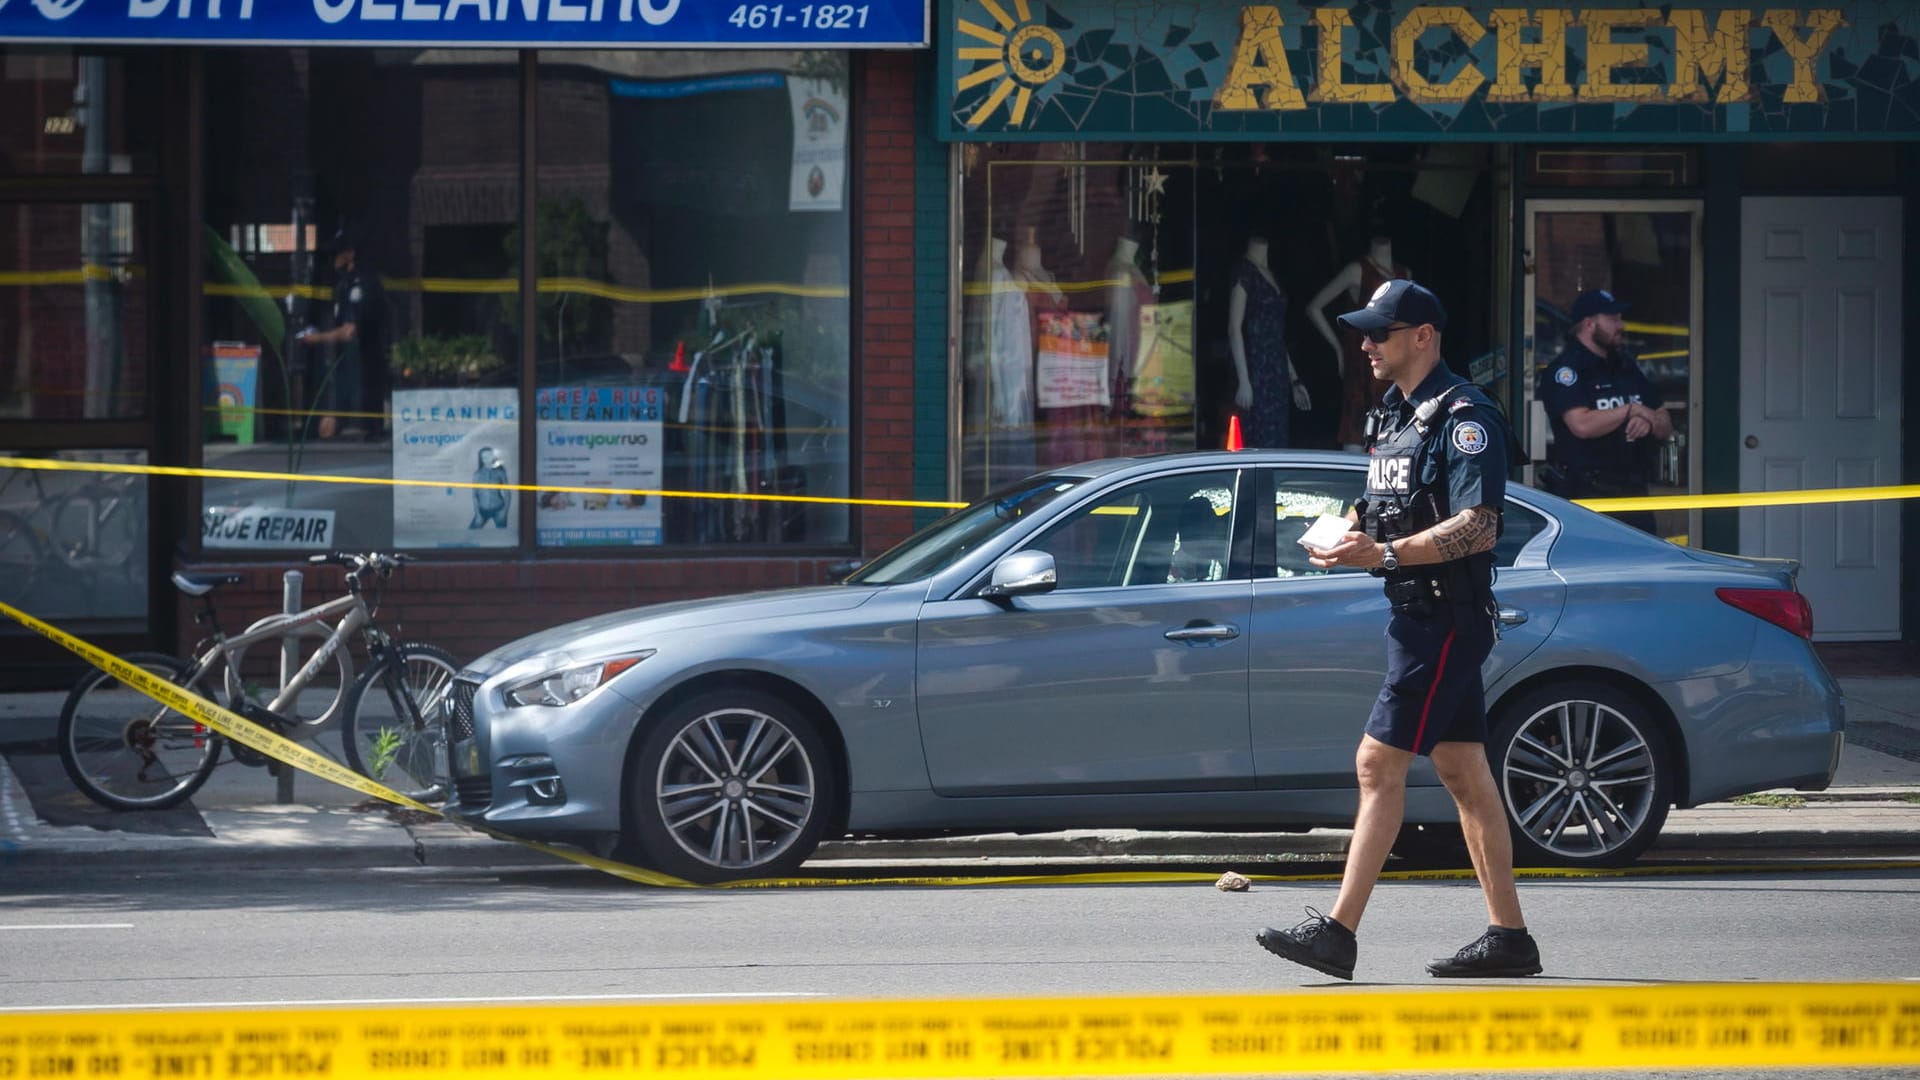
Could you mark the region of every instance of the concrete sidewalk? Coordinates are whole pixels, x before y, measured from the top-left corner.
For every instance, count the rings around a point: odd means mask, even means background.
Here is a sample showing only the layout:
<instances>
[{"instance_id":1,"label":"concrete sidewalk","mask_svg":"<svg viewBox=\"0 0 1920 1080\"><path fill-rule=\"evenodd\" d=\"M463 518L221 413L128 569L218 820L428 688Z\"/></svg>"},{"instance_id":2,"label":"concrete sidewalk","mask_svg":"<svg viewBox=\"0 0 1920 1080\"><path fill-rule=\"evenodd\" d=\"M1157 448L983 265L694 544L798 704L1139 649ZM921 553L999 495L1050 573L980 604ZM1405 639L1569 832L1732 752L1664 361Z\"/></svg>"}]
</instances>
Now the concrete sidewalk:
<instances>
[{"instance_id":1,"label":"concrete sidewalk","mask_svg":"<svg viewBox=\"0 0 1920 1080\"><path fill-rule=\"evenodd\" d=\"M0 758L0 870L89 865L134 869L217 864L239 867L424 866L515 867L560 865L555 857L408 812L393 813L352 791L305 776L295 778L293 803L276 803L276 781L264 770L224 764L190 805L162 813L119 814L96 807L70 786L46 742L41 748L14 739ZM1833 788L1824 793L1778 793L1782 797L1675 810L1648 859L1920 856L1920 677L1842 677L1848 701L1849 738ZM1318 829L1303 833L1210 833L1094 830L899 841L837 841L824 844L808 867L823 870L906 864L959 867L999 860L1026 864L1195 860L1253 872L1292 860L1338 857L1350 837L1346 829ZM49 728L63 694L0 695L0 734ZM318 744L337 756L337 744L324 734Z\"/></svg>"}]
</instances>

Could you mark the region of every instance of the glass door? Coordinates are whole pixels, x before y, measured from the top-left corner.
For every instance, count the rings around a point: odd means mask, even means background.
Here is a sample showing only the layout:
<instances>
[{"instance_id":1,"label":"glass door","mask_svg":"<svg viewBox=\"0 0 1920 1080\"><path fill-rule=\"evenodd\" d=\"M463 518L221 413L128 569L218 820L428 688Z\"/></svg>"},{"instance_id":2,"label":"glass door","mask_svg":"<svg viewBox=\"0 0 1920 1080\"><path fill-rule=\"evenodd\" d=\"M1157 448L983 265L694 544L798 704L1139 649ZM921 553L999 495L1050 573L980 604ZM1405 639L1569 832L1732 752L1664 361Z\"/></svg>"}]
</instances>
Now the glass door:
<instances>
[{"instance_id":1,"label":"glass door","mask_svg":"<svg viewBox=\"0 0 1920 1080\"><path fill-rule=\"evenodd\" d=\"M35 458L55 463L146 464L150 442L151 304L143 202L0 202L0 456ZM150 609L150 518L146 476L112 472L0 468L0 599L40 618L94 632L145 633Z\"/></svg>"},{"instance_id":2,"label":"glass door","mask_svg":"<svg viewBox=\"0 0 1920 1080\"><path fill-rule=\"evenodd\" d=\"M1576 330L1570 311L1577 296L1591 289L1605 289L1632 306L1625 314L1621 348L1633 355L1657 390L1672 420L1673 436L1653 449L1648 462L1650 495L1675 495L1699 492L1700 452L1697 438L1700 397L1702 278L1700 251L1701 204L1696 200L1602 200L1534 199L1525 203L1524 308L1530 315L1521 350L1530 377L1522 380L1530 457L1545 460L1553 434L1538 395L1538 379L1551 371ZM1700 526L1698 509L1657 512L1656 531L1678 543L1698 543ZM1535 483L1534 468L1528 467L1526 481Z\"/></svg>"}]
</instances>

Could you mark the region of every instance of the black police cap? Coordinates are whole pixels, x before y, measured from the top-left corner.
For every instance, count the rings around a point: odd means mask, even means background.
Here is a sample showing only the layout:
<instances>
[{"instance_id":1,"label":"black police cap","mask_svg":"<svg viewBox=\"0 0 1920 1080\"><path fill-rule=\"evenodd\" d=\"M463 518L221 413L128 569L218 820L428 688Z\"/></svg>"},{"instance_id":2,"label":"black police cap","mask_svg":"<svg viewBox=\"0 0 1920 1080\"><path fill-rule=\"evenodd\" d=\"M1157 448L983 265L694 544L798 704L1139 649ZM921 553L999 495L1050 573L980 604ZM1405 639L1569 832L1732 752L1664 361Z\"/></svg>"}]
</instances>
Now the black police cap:
<instances>
[{"instance_id":1,"label":"black police cap","mask_svg":"<svg viewBox=\"0 0 1920 1080\"><path fill-rule=\"evenodd\" d=\"M1397 322L1412 325L1430 324L1438 331L1445 331L1447 315L1443 305L1431 291L1408 279L1395 279L1383 283L1374 293L1364 308L1339 316L1339 321L1359 331L1383 329Z\"/></svg>"}]
</instances>

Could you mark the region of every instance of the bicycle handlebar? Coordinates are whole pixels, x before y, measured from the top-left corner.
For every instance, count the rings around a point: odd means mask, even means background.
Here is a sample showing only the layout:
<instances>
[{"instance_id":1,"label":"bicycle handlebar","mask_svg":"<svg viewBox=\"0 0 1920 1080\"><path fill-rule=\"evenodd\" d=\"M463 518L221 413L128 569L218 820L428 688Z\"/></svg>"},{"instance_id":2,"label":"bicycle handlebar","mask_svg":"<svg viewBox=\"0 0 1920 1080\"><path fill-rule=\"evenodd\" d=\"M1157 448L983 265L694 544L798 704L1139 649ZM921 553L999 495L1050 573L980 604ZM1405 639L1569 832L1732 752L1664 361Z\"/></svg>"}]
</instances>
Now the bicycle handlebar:
<instances>
[{"instance_id":1,"label":"bicycle handlebar","mask_svg":"<svg viewBox=\"0 0 1920 1080\"><path fill-rule=\"evenodd\" d=\"M401 553L388 553L372 552L365 554L338 551L308 556L309 564L323 564L347 567L355 574L370 569L384 576L413 560L412 556Z\"/></svg>"}]
</instances>

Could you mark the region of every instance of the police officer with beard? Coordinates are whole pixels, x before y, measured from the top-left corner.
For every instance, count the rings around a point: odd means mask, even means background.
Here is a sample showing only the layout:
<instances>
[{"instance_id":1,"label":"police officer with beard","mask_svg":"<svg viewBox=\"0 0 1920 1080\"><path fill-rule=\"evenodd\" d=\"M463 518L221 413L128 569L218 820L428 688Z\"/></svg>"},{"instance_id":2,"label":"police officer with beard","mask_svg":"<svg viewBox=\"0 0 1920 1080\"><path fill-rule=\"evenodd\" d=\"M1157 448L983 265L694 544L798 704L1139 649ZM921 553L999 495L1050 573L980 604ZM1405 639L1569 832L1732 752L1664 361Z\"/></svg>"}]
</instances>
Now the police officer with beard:
<instances>
[{"instance_id":1,"label":"police officer with beard","mask_svg":"<svg viewBox=\"0 0 1920 1080\"><path fill-rule=\"evenodd\" d=\"M1563 352L1538 377L1535 394L1545 407L1554 437L1541 486L1568 499L1645 496L1648 492L1650 446L1672 435L1672 420L1651 380L1640 369L1634 357L1622 349L1623 315L1630 306L1603 289L1581 293L1570 310L1573 323ZM1656 534L1655 516L1648 510L1615 513L1622 522Z\"/></svg>"},{"instance_id":2,"label":"police officer with beard","mask_svg":"<svg viewBox=\"0 0 1920 1080\"><path fill-rule=\"evenodd\" d=\"M1307 920L1287 930L1264 929L1256 940L1275 955L1340 978L1351 980L1357 953L1355 930L1403 821L1408 770L1418 755L1428 756L1456 804L1490 919L1486 932L1453 955L1426 965L1434 977L1527 976L1541 971L1539 952L1523 921L1514 882L1511 835L1485 750L1489 730L1480 670L1494 643L1493 555L1504 497L1508 442L1504 418L1479 388L1448 370L1440 355L1446 312L1432 292L1408 280L1391 280L1378 287L1365 308L1339 317L1342 323L1360 331L1373 376L1393 383L1367 421L1369 468L1365 494L1348 515L1356 527L1330 549L1309 551L1315 566L1364 568L1382 578L1391 609L1387 632L1388 670L1355 756L1361 801L1339 894L1328 916L1309 908Z\"/></svg>"}]
</instances>

